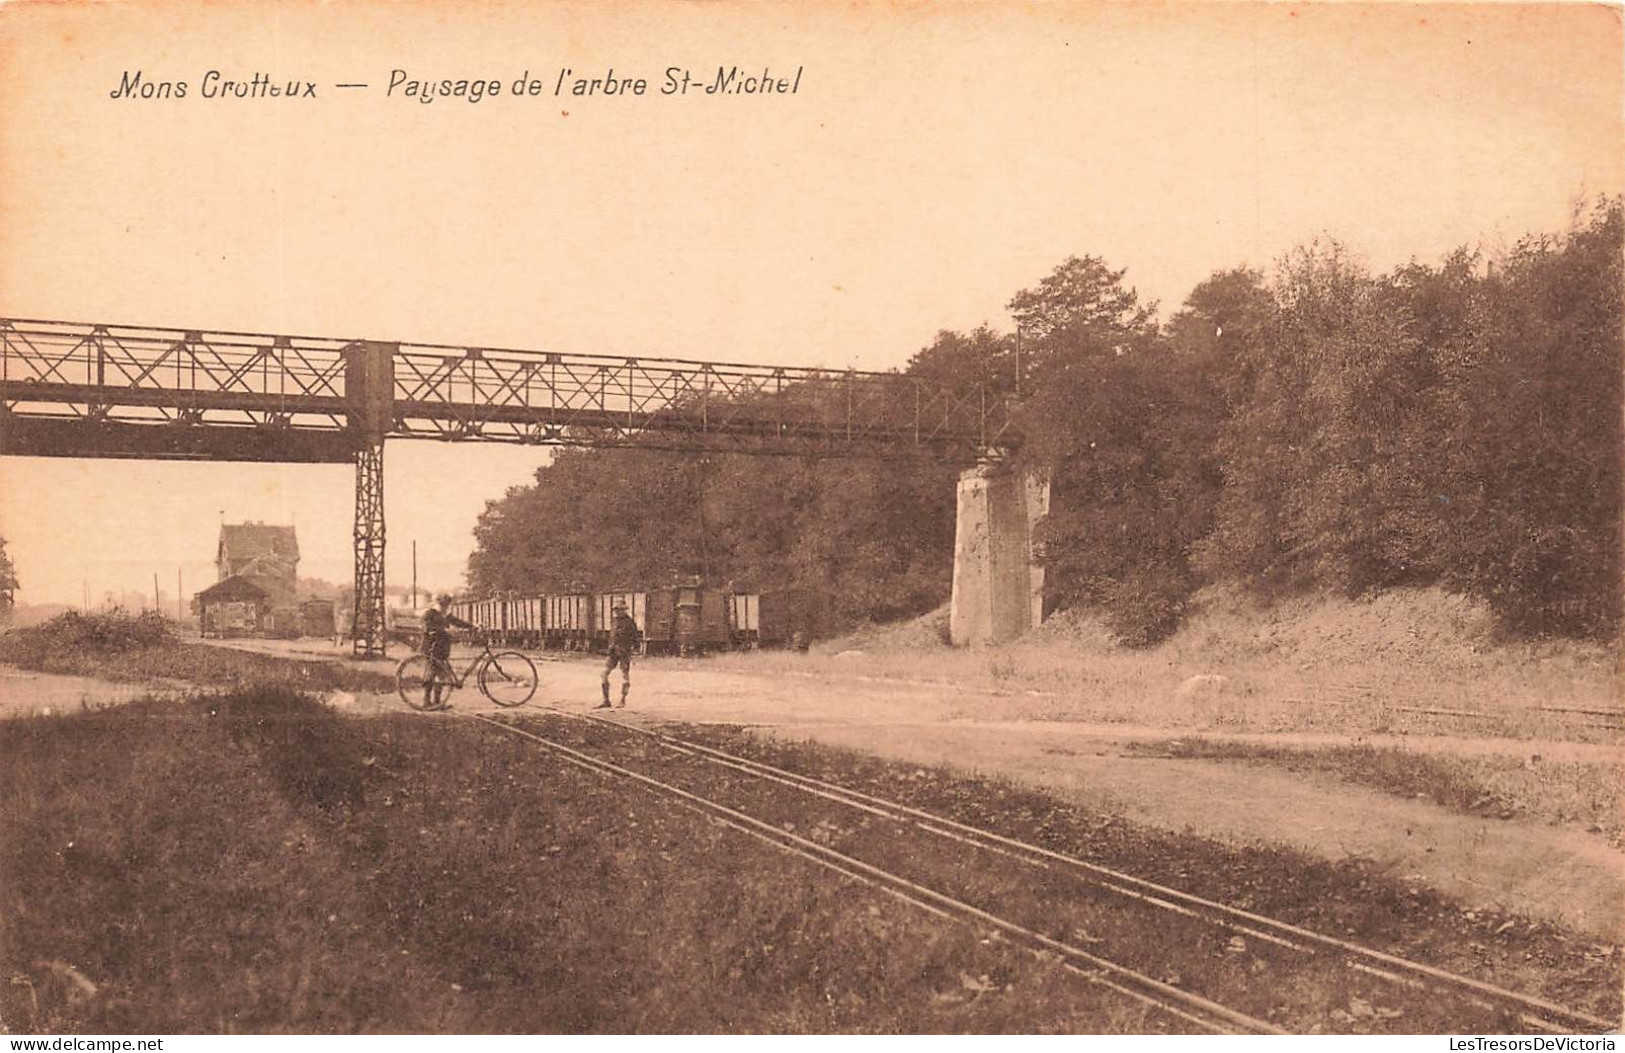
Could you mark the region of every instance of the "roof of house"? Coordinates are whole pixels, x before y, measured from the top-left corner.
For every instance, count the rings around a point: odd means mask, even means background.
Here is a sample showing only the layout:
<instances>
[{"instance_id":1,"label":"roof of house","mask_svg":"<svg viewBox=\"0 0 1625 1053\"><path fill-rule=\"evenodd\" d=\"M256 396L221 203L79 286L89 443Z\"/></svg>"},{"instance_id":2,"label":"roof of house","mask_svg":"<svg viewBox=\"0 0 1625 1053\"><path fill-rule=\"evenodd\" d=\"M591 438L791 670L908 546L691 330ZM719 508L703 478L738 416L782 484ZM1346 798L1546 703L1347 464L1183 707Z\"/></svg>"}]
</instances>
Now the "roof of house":
<instances>
[{"instance_id":1,"label":"roof of house","mask_svg":"<svg viewBox=\"0 0 1625 1053\"><path fill-rule=\"evenodd\" d=\"M293 561L264 556L250 558L242 563L233 558L233 569L235 576L248 578L281 579L287 578L294 573Z\"/></svg>"},{"instance_id":2,"label":"roof of house","mask_svg":"<svg viewBox=\"0 0 1625 1053\"><path fill-rule=\"evenodd\" d=\"M268 525L252 522L239 524L221 524L218 559L238 559L272 557L281 560L297 561L300 555L294 526Z\"/></svg>"},{"instance_id":3,"label":"roof of house","mask_svg":"<svg viewBox=\"0 0 1625 1053\"><path fill-rule=\"evenodd\" d=\"M198 593L196 598L201 602L229 602L243 600L264 601L269 599L269 594L266 590L243 578L236 576L231 576Z\"/></svg>"}]
</instances>

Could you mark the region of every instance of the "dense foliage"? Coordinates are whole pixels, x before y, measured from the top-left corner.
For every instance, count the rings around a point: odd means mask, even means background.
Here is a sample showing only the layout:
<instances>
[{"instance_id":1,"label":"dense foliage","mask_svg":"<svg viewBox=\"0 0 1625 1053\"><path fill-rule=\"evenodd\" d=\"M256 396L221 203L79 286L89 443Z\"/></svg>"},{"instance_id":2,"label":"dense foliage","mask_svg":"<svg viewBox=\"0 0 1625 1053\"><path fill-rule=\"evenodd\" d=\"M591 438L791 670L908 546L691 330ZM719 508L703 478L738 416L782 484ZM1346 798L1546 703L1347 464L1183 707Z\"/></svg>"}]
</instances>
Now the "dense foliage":
<instances>
[{"instance_id":1,"label":"dense foliage","mask_svg":"<svg viewBox=\"0 0 1625 1053\"><path fill-rule=\"evenodd\" d=\"M14 566L5 549L5 539L0 536L0 620L5 619L14 607L15 591L19 585Z\"/></svg>"},{"instance_id":2,"label":"dense foliage","mask_svg":"<svg viewBox=\"0 0 1625 1053\"><path fill-rule=\"evenodd\" d=\"M1019 397L1023 466L1049 475L1052 509L1039 531L1051 605L1096 608L1126 644L1153 643L1177 627L1191 594L1205 582L1236 581L1264 598L1317 589L1355 597L1391 587L1436 584L1484 599L1512 632L1604 636L1620 627L1622 212L1616 201L1578 218L1566 234L1528 238L1492 259L1463 248L1435 267L1418 263L1373 275L1340 243L1323 239L1286 255L1269 274L1244 268L1217 273L1199 285L1165 324L1102 259L1075 256L1009 302L1018 332L944 332L910 361L907 373L947 385L988 384L992 397ZM487 506L469 574L477 592L643 585L694 573L759 589L800 587L828 594L841 624L919 613L947 599L952 565L954 468L897 461L811 461L619 451L564 451L527 486Z\"/></svg>"},{"instance_id":3,"label":"dense foliage","mask_svg":"<svg viewBox=\"0 0 1625 1053\"><path fill-rule=\"evenodd\" d=\"M954 468L940 465L730 455L701 459L657 450L564 450L536 473L536 483L489 504L475 529L478 547L469 564L475 590L529 592L592 588L650 587L693 575L759 590L809 588L829 595L840 623L893 618L929 609L945 599L954 528Z\"/></svg>"},{"instance_id":4,"label":"dense foliage","mask_svg":"<svg viewBox=\"0 0 1625 1053\"><path fill-rule=\"evenodd\" d=\"M1292 254L1278 269L1265 322L1220 367L1231 397L1217 450L1224 476L1214 531L1201 545L1201 566L1209 578L1241 580L1263 593L1318 588L1355 596L1398 585L1440 584L1480 597L1515 631L1603 636L1618 631L1621 535L1621 213L1617 202L1578 223L1566 236L1527 239L1487 266L1475 253L1460 250L1435 269L1414 263L1385 276L1370 276L1338 244L1321 243Z\"/></svg>"}]
</instances>

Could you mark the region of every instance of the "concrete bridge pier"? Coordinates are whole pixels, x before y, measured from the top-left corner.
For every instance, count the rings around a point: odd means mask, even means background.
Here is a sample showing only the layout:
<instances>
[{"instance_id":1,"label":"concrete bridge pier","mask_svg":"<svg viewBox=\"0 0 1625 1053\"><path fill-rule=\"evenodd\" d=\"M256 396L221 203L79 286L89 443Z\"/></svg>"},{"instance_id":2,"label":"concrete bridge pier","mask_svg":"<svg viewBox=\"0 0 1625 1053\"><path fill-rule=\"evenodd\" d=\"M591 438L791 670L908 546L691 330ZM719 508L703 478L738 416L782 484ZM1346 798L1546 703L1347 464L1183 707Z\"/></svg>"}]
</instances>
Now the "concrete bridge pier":
<instances>
[{"instance_id":1,"label":"concrete bridge pier","mask_svg":"<svg viewBox=\"0 0 1625 1053\"><path fill-rule=\"evenodd\" d=\"M1043 570L1037 561L1033 537L1034 526L1049 510L1049 484L1047 478L995 464L985 464L962 472L958 485L955 555L950 612L950 638L955 646L1004 642L1015 638L1043 621Z\"/></svg>"}]
</instances>

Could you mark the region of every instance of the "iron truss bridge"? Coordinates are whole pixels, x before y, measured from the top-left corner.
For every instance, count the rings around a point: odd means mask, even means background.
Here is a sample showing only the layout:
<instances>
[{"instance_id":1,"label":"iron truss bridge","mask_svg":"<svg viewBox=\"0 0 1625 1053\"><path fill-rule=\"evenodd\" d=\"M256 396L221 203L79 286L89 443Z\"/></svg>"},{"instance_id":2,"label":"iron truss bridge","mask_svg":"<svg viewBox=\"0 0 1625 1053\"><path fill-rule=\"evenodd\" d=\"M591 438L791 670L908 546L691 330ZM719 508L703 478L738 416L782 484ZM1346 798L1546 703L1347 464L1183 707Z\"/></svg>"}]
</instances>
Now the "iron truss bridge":
<instances>
[{"instance_id":1,"label":"iron truss bridge","mask_svg":"<svg viewBox=\"0 0 1625 1053\"><path fill-rule=\"evenodd\" d=\"M977 386L955 390L901 374L452 346L0 319L0 455L350 462L361 447L389 438L803 455L913 455L967 462L1015 443L1006 403Z\"/></svg>"},{"instance_id":2,"label":"iron truss bridge","mask_svg":"<svg viewBox=\"0 0 1625 1053\"><path fill-rule=\"evenodd\" d=\"M654 358L609 357L464 346L396 343L0 318L0 455L355 463L355 615L352 632L357 656L381 657L385 647L383 452L386 438L816 456L911 455L966 463L1017 445L1007 405L978 386L956 390L895 373L833 371Z\"/></svg>"}]
</instances>

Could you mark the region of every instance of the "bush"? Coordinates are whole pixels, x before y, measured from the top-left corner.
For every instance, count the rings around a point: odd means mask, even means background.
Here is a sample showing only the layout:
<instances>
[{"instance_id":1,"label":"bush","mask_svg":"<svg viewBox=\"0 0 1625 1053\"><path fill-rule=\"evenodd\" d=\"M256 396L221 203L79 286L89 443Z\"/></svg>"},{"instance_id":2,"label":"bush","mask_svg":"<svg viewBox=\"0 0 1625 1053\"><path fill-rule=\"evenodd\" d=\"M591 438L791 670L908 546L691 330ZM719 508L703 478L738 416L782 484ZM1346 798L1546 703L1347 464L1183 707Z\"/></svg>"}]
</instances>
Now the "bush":
<instances>
[{"instance_id":1,"label":"bush","mask_svg":"<svg viewBox=\"0 0 1625 1053\"><path fill-rule=\"evenodd\" d=\"M0 637L0 660L35 669L55 655L77 654L110 655L164 646L174 641L169 622L156 612L129 613L119 607L93 614L70 610L38 626L12 631Z\"/></svg>"},{"instance_id":2,"label":"bush","mask_svg":"<svg viewBox=\"0 0 1625 1053\"><path fill-rule=\"evenodd\" d=\"M183 642L172 634L169 623L153 612L134 615L116 610L98 614L65 613L39 626L0 634L0 662L37 672L135 682L174 681L208 685L279 687L309 691L391 691L394 678L367 669L317 660L302 660Z\"/></svg>"},{"instance_id":3,"label":"bush","mask_svg":"<svg viewBox=\"0 0 1625 1053\"><path fill-rule=\"evenodd\" d=\"M1103 612L1103 620L1121 644L1130 647L1147 647L1163 641L1180 627L1194 590L1189 576L1163 564L1132 569L1103 588L1099 607Z\"/></svg>"}]
</instances>

